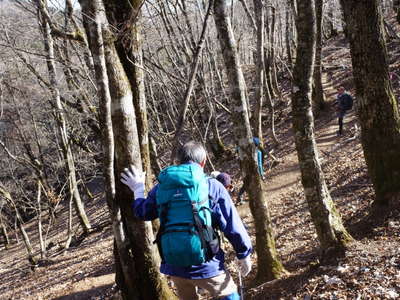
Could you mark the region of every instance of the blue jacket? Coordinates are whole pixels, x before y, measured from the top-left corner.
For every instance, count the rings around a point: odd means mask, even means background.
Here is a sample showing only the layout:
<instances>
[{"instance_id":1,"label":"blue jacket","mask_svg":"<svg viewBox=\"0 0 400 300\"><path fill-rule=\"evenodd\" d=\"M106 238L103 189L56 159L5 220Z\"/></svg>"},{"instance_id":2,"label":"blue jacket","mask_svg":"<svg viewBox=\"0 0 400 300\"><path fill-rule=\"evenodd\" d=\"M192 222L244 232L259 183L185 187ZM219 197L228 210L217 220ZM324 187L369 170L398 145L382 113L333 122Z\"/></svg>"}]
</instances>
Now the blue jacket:
<instances>
[{"instance_id":1,"label":"blue jacket","mask_svg":"<svg viewBox=\"0 0 400 300\"><path fill-rule=\"evenodd\" d=\"M214 224L223 232L225 237L230 241L236 253L238 259L244 258L250 254L252 250L251 241L249 236L227 191L223 185L214 178L209 178L209 193L213 215L212 214ZM188 267L183 267L173 266L162 262L160 269L161 273L168 275L181 277L191 279L197 279L210 278L219 275L225 271L224 264L224 253L221 249L218 254L211 260L205 263ZM132 202L132 207L135 215L142 220L149 221L158 218L156 202L156 193L158 186L157 184L148 194L147 198L139 198Z\"/></svg>"}]
</instances>

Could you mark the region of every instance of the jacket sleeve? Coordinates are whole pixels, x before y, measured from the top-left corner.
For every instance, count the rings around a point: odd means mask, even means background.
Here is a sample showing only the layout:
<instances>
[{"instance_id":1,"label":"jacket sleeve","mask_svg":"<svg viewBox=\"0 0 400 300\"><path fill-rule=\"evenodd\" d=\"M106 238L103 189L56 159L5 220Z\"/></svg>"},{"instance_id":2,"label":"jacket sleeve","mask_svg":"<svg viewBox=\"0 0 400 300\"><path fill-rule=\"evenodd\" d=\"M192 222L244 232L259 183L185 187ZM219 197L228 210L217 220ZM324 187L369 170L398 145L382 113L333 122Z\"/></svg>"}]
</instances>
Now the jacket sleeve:
<instances>
[{"instance_id":1,"label":"jacket sleeve","mask_svg":"<svg viewBox=\"0 0 400 300\"><path fill-rule=\"evenodd\" d=\"M214 198L213 215L213 221L220 229L232 245L236 253L237 258L240 259L247 257L252 251L251 240L243 223L233 203L227 190L216 180L213 179L209 181L210 183L210 195L213 200Z\"/></svg>"},{"instance_id":2,"label":"jacket sleeve","mask_svg":"<svg viewBox=\"0 0 400 300\"><path fill-rule=\"evenodd\" d=\"M158 218L157 206L156 201L156 193L158 185L157 185L151 189L146 198L139 198L133 201L131 204L132 209L135 216L145 221L150 221L155 219Z\"/></svg>"}]
</instances>

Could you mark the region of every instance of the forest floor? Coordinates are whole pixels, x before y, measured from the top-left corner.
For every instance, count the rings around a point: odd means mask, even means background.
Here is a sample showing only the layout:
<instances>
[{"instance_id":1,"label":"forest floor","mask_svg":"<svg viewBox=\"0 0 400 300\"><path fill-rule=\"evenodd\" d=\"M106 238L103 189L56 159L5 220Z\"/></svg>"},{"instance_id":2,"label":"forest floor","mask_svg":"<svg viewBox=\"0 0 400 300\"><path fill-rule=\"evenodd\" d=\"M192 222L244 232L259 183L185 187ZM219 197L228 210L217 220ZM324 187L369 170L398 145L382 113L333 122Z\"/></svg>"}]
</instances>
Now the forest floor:
<instances>
[{"instance_id":1,"label":"forest floor","mask_svg":"<svg viewBox=\"0 0 400 300\"><path fill-rule=\"evenodd\" d=\"M298 162L291 130L289 88L285 88L284 100L277 110L276 129L280 143L273 154L282 162L265 173L270 212L274 226L277 250L288 273L283 278L256 285L252 281L257 271L256 258L253 254L254 269L244 281L245 299L400 299L400 222L398 212L394 211L381 223L368 218L368 211L374 195L367 171L360 142L360 131L353 109L345 118L345 135L337 136L337 120L335 111L332 105L338 85L343 85L354 95L351 77L351 65L348 47L342 38L332 39L324 51L324 77L327 108L315 121L315 132L322 167L331 196L344 221L345 226L354 239L344 257L327 263L319 262L320 255L316 233L311 220L303 193ZM95 199L86 203L89 217L96 230L83 240L75 240L67 251L60 251L60 246L65 238L65 224L54 224L59 230L47 238L53 242L49 246L49 259L33 270L28 266L22 240L6 250L0 245L0 299L99 299L115 299L112 232L106 205L99 193ZM218 169L232 174L237 191L241 185L237 161L233 159L214 163ZM255 232L247 202L237 208L253 238ZM227 266L238 283L234 252L227 246ZM30 224L26 225L34 247L38 248L36 229ZM398 70L399 57L392 61L391 70ZM400 49L398 40L390 44L389 49ZM396 93L399 96L399 82L395 81ZM59 214L67 214L67 207L60 209Z\"/></svg>"}]
</instances>

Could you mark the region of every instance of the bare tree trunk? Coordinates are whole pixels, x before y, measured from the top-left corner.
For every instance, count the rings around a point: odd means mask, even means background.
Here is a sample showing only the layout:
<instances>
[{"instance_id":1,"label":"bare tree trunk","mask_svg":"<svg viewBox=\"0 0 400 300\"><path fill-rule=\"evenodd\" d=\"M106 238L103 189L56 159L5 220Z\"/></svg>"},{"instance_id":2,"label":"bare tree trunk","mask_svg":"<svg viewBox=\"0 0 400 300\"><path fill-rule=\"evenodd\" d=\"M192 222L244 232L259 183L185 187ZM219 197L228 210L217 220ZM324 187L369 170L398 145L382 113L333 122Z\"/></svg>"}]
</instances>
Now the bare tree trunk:
<instances>
[{"instance_id":1,"label":"bare tree trunk","mask_svg":"<svg viewBox=\"0 0 400 300\"><path fill-rule=\"evenodd\" d=\"M257 27L256 36L257 40L256 59L256 70L255 83L254 85L256 90L255 95L255 100L256 104L253 116L253 124L254 136L258 137L261 141L263 140L262 121L262 116L263 96L265 80L264 57L264 29L265 9L263 6L263 1L259 0L253 0L256 22L256 29Z\"/></svg>"},{"instance_id":2,"label":"bare tree trunk","mask_svg":"<svg viewBox=\"0 0 400 300\"><path fill-rule=\"evenodd\" d=\"M173 141L173 147L170 159L173 163L176 156L177 150L179 147L180 137L182 133L187 112L189 107L189 103L195 81L197 69L200 61L201 56L200 55L202 51L204 45L205 37L206 32L208 23L208 19L211 13L212 4L213 0L210 0L208 9L203 22L203 27L194 57L188 84L185 94L185 97L183 103L176 126L176 130Z\"/></svg>"},{"instance_id":3,"label":"bare tree trunk","mask_svg":"<svg viewBox=\"0 0 400 300\"><path fill-rule=\"evenodd\" d=\"M291 0L287 0L286 6L286 10L285 31L285 40L287 57L287 61L289 69L290 70L294 69L293 68L293 59L291 43L291 37L292 33L291 33L293 25L292 19L291 8Z\"/></svg>"},{"instance_id":4,"label":"bare tree trunk","mask_svg":"<svg viewBox=\"0 0 400 300\"><path fill-rule=\"evenodd\" d=\"M0 220L1 234L3 235L5 243L5 249L7 249L10 244L10 241L7 230L7 225L5 223L1 214L1 209L0 211Z\"/></svg>"},{"instance_id":5,"label":"bare tree trunk","mask_svg":"<svg viewBox=\"0 0 400 300\"><path fill-rule=\"evenodd\" d=\"M66 240L64 244L64 249L68 249L69 248L72 241L73 233L72 229L73 223L73 216L72 209L73 199L72 195L70 195L68 203L69 203L68 208L68 213L67 236Z\"/></svg>"},{"instance_id":6,"label":"bare tree trunk","mask_svg":"<svg viewBox=\"0 0 400 300\"><path fill-rule=\"evenodd\" d=\"M316 229L321 248L325 251L330 250L343 250L351 238L344 227L339 213L336 209L332 200L328 189L326 185L321 167L314 134L314 124L313 115L311 109L311 81L315 57L315 7L314 0L297 0L298 14L296 22L298 37L298 42L295 66L293 76L294 78L292 92L292 112L295 141L301 173L301 177L305 195L311 215L312 220Z\"/></svg>"},{"instance_id":7,"label":"bare tree trunk","mask_svg":"<svg viewBox=\"0 0 400 300\"><path fill-rule=\"evenodd\" d=\"M313 90L312 94L313 112L316 118L319 115L320 111L324 109L325 105L325 97L323 89L322 80L322 18L323 4L323 0L315 0L316 12L316 41L315 62L313 78Z\"/></svg>"},{"instance_id":8,"label":"bare tree trunk","mask_svg":"<svg viewBox=\"0 0 400 300\"><path fill-rule=\"evenodd\" d=\"M147 175L146 186L149 187L152 183L149 145L148 128L148 123L145 92L145 78L143 68L142 45L142 40L140 24L141 20L141 7L144 1L125 1L117 2L108 0L104 0L106 10L107 18L112 26L116 28L119 32L118 37L115 42L115 46L122 64L127 75L132 89L136 118L143 167Z\"/></svg>"},{"instance_id":9,"label":"bare tree trunk","mask_svg":"<svg viewBox=\"0 0 400 300\"><path fill-rule=\"evenodd\" d=\"M37 264L37 260L34 256L34 251L32 245L31 245L29 237L23 225L23 221L21 217L17 206L13 198L12 198L10 193L4 189L5 188L0 187L0 197L4 198L14 210L15 214L15 219L16 225L20 231L23 237L24 244L27 251L28 256L28 260L31 265L34 266Z\"/></svg>"},{"instance_id":10,"label":"bare tree trunk","mask_svg":"<svg viewBox=\"0 0 400 300\"><path fill-rule=\"evenodd\" d=\"M361 127L361 140L368 169L375 191L376 196L373 207L377 209L378 215L384 215L379 213L380 209L391 206L398 207L400 202L400 121L397 101L389 78L388 59L385 41L383 37L383 27L381 11L377 0L365 0L362 4L353 0L341 1L347 26L351 54L354 80L357 94L357 112ZM381 151L383 146L386 151Z\"/></svg>"},{"instance_id":11,"label":"bare tree trunk","mask_svg":"<svg viewBox=\"0 0 400 300\"><path fill-rule=\"evenodd\" d=\"M246 99L246 88L238 57L236 43L234 38L230 19L228 15L228 8L225 0L215 0L214 5L214 17L219 37L223 57L228 76L231 95L234 107L232 117L234 124L234 130L236 142L239 147L239 157L242 170L245 175L245 187L250 197L250 208L255 221L256 233L256 248L258 263L258 267L257 280L264 281L279 278L285 271L281 262L277 254L271 220L268 209L264 183L257 171L257 163L253 155L255 151L255 147L252 141L252 135L248 112L248 107Z\"/></svg>"},{"instance_id":12,"label":"bare tree trunk","mask_svg":"<svg viewBox=\"0 0 400 300\"><path fill-rule=\"evenodd\" d=\"M249 9L246 1L244 0L239 0L240 4L241 3L246 14L254 31L257 31L257 26L255 18L254 18ZM255 12L257 12L256 9Z\"/></svg>"},{"instance_id":13,"label":"bare tree trunk","mask_svg":"<svg viewBox=\"0 0 400 300\"><path fill-rule=\"evenodd\" d=\"M60 98L59 84L57 79L56 68L54 60L54 52L53 39L50 32L50 27L46 18L42 15L47 13L47 8L41 0L35 0L40 12L39 19L41 23L42 29L44 47L47 53L47 64L50 82L51 84L50 89L56 109L56 121L58 126L58 130L61 140L61 145L68 175L68 179L70 182L70 192L74 197L74 204L82 227L85 233L89 233L91 226L85 211L83 203L80 196L76 179L74 159L68 139L67 126Z\"/></svg>"},{"instance_id":14,"label":"bare tree trunk","mask_svg":"<svg viewBox=\"0 0 400 300\"><path fill-rule=\"evenodd\" d=\"M105 152L104 172L107 184L106 192L112 218L116 249L115 261L117 266L117 282L122 292L124 299L134 300L145 299L158 299L162 300L175 299L164 278L159 274L158 267L159 261L156 248L152 243L154 238L150 222L144 222L135 218L131 209L132 194L120 181L116 179L126 166L132 164L138 169L142 169L142 163L131 88L113 43L113 36L109 30L102 2L98 0L80 0L84 19L85 28L90 40L91 50L95 63L97 85L100 92L100 108Z\"/></svg>"},{"instance_id":15,"label":"bare tree trunk","mask_svg":"<svg viewBox=\"0 0 400 300\"><path fill-rule=\"evenodd\" d=\"M37 190L38 188L37 195L37 210L38 226L38 230L40 247L41 253L40 251L41 257L41 259L44 259L46 256L46 246L45 241L43 237L42 224L42 217L41 210L42 212L41 203L41 184L39 180L37 183Z\"/></svg>"}]
</instances>

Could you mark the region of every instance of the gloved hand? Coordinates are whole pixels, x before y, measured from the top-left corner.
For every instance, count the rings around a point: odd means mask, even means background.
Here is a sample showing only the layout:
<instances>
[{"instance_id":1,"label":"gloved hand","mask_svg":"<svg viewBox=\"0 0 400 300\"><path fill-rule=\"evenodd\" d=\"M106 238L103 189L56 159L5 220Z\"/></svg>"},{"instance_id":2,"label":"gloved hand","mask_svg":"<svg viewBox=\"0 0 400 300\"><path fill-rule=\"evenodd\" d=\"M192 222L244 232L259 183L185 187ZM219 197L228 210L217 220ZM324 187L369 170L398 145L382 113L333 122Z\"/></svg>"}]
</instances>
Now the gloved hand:
<instances>
[{"instance_id":1,"label":"gloved hand","mask_svg":"<svg viewBox=\"0 0 400 300\"><path fill-rule=\"evenodd\" d=\"M131 169L125 168L123 173L121 173L121 177L120 181L129 187L130 189L134 194L135 200L138 198L144 198L144 194L145 184L144 186L145 178L145 172L140 171L136 169L132 164L129 168Z\"/></svg>"},{"instance_id":2,"label":"gloved hand","mask_svg":"<svg viewBox=\"0 0 400 300\"><path fill-rule=\"evenodd\" d=\"M241 273L242 276L246 276L250 273L252 265L251 259L249 254L248 256L242 259L239 259L239 269Z\"/></svg>"}]
</instances>

